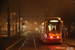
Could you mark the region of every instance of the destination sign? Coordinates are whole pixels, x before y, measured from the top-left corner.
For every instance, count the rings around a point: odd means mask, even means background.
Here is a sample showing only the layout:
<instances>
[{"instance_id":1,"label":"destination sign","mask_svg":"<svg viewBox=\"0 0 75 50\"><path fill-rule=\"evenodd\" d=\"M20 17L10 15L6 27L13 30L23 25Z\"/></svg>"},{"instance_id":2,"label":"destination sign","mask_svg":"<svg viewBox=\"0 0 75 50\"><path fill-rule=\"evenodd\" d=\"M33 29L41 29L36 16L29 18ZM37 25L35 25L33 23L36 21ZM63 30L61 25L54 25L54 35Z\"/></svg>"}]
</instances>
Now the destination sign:
<instances>
[{"instance_id":1,"label":"destination sign","mask_svg":"<svg viewBox=\"0 0 75 50\"><path fill-rule=\"evenodd\" d=\"M58 22L58 20L50 20L50 22Z\"/></svg>"}]
</instances>

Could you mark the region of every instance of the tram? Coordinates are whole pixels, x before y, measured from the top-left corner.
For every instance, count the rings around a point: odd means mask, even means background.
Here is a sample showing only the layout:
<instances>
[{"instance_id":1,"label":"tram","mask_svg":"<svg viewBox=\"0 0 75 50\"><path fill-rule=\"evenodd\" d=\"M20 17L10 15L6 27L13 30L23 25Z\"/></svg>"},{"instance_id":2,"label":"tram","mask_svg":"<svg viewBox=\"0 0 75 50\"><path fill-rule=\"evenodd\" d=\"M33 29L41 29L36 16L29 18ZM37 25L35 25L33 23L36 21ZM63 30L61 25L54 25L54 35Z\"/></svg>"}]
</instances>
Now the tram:
<instances>
[{"instance_id":1,"label":"tram","mask_svg":"<svg viewBox=\"0 0 75 50\"><path fill-rule=\"evenodd\" d=\"M54 43L62 43L62 32L63 22L60 17L49 17L42 23L41 24L39 27L39 30L40 38L43 42Z\"/></svg>"}]
</instances>

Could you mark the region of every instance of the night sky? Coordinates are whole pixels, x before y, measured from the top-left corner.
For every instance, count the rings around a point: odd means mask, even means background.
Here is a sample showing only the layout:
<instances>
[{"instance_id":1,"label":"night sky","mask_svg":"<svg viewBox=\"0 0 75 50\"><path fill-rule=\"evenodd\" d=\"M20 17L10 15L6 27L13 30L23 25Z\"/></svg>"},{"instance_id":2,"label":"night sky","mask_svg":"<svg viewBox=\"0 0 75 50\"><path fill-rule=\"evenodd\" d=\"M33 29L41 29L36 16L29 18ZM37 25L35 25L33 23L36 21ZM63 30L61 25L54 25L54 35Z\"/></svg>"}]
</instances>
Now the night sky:
<instances>
[{"instance_id":1,"label":"night sky","mask_svg":"<svg viewBox=\"0 0 75 50\"><path fill-rule=\"evenodd\" d=\"M44 11L41 10L44 10L44 0L39 1L41 0L24 0L26 1L22 0L21 1L21 16L28 20L33 22L38 21L36 22L41 21L45 18L45 16Z\"/></svg>"},{"instance_id":2,"label":"night sky","mask_svg":"<svg viewBox=\"0 0 75 50\"><path fill-rule=\"evenodd\" d=\"M60 16L64 21L69 17L74 17L75 8L74 10L75 6L74 8L75 2L74 4L73 0L20 0L20 12L21 14L20 15L23 19L29 21L27 22L34 23L36 20L36 22L41 23L45 18L45 14L49 14L46 16L50 17L51 15L54 16ZM1 6L0 10L3 10L2 11L0 17L2 14L2 19L1 19L3 22L3 24L6 23L7 17L7 0L1 0L3 1L0 0L0 8ZM18 17L18 0L10 0L10 13L15 12L16 12L16 16ZM45 8L46 6L47 8ZM48 4L45 4L46 3ZM2 8L3 9L1 9L1 8ZM47 9L48 8L48 11ZM46 10L46 13L45 11ZM10 14L10 16L11 16L11 15ZM4 20L6 21L3 21Z\"/></svg>"}]
</instances>

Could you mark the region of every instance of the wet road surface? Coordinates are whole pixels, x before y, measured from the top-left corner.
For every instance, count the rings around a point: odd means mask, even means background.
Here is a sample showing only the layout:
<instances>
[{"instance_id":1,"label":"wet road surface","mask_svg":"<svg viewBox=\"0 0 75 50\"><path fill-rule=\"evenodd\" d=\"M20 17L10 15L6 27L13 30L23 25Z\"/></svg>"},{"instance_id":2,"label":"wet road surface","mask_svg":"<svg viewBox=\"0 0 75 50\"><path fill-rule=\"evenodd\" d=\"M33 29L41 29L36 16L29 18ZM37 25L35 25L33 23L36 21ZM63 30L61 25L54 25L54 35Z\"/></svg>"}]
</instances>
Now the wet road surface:
<instances>
[{"instance_id":1,"label":"wet road surface","mask_svg":"<svg viewBox=\"0 0 75 50\"><path fill-rule=\"evenodd\" d=\"M39 38L39 34L38 33L33 31L28 31L30 32L24 33L21 35L24 36L22 40L18 42L18 43L9 49L10 50L66 50L70 48L72 48L72 47L64 43L60 44L55 44L47 43L43 43Z\"/></svg>"}]
</instances>

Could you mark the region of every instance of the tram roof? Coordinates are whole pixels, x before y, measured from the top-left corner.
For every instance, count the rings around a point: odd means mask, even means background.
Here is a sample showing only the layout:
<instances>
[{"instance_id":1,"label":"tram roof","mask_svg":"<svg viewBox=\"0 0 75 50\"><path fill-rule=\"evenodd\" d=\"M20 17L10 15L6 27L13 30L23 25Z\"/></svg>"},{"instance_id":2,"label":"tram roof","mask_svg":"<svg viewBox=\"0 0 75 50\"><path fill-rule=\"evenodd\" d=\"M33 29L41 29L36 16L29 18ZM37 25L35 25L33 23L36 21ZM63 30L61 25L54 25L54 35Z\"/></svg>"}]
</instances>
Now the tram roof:
<instances>
[{"instance_id":1,"label":"tram roof","mask_svg":"<svg viewBox=\"0 0 75 50\"><path fill-rule=\"evenodd\" d=\"M61 20L61 18L59 17L47 17L46 20L52 19L56 19Z\"/></svg>"}]
</instances>

